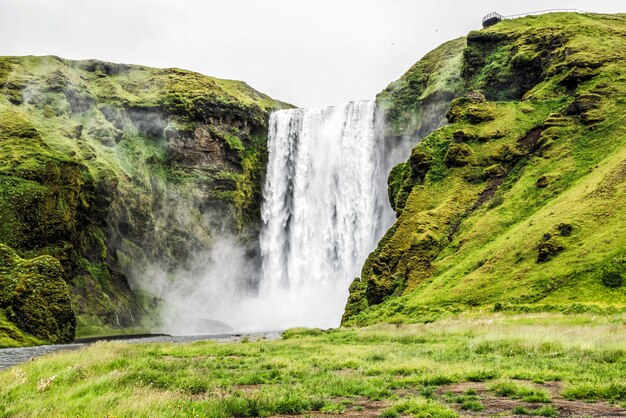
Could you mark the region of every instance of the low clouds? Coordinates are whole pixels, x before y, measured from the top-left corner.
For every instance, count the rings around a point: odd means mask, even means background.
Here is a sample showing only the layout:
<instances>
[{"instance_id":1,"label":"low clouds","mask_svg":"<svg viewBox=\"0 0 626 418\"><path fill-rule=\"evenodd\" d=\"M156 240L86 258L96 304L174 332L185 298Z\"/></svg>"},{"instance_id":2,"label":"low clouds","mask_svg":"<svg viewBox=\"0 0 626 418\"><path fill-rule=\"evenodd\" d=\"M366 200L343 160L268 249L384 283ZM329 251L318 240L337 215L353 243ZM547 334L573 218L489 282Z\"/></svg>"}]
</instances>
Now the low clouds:
<instances>
[{"instance_id":1,"label":"low clouds","mask_svg":"<svg viewBox=\"0 0 626 418\"><path fill-rule=\"evenodd\" d=\"M350 100L371 98L410 67L419 58L442 42L465 34L470 30L479 28L482 16L492 11L510 14L561 7L583 9L600 12L624 12L622 0L599 0L592 2L577 0L514 0L507 2L492 0L465 2L449 0L426 1L408 0L213 0L207 1L125 0L56 0L0 0L0 55L55 55L75 59L91 58L161 67L180 67L223 78L241 79L276 98L302 106L324 106Z\"/></svg>"}]
</instances>

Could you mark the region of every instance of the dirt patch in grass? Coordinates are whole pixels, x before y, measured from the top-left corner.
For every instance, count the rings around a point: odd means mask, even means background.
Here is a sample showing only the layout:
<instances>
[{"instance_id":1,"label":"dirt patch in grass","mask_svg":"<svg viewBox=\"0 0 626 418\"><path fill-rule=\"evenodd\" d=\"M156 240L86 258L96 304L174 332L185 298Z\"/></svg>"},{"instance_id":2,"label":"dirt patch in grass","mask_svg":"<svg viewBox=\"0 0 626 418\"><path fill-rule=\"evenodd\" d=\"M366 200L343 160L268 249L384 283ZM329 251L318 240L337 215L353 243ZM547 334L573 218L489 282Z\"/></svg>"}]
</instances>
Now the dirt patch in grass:
<instances>
[{"instance_id":1,"label":"dirt patch in grass","mask_svg":"<svg viewBox=\"0 0 626 418\"><path fill-rule=\"evenodd\" d=\"M364 398L358 399L348 399L351 403L345 406L345 410L341 413L339 415L343 417L354 417L367 418L380 417L383 410L388 409L391 405L391 403L387 401L375 401ZM308 417L324 417L328 418L329 416L336 415L336 413L312 412L303 414ZM287 417L302 417L303 415L274 415L272 418ZM341 401L341 399L335 399L335 401Z\"/></svg>"},{"instance_id":2,"label":"dirt patch in grass","mask_svg":"<svg viewBox=\"0 0 626 418\"><path fill-rule=\"evenodd\" d=\"M350 369L346 368L347 369L342 369L334 370L333 373L338 376L353 376L358 373L354 369Z\"/></svg>"},{"instance_id":3,"label":"dirt patch in grass","mask_svg":"<svg viewBox=\"0 0 626 418\"><path fill-rule=\"evenodd\" d=\"M342 415L344 416L357 417L379 417L382 411L390 406L390 402L380 401L374 401L366 399L356 401L353 405L346 406L346 409Z\"/></svg>"},{"instance_id":4,"label":"dirt patch in grass","mask_svg":"<svg viewBox=\"0 0 626 418\"><path fill-rule=\"evenodd\" d=\"M563 384L559 382L548 382L541 384L532 383L524 381L514 381L518 383L547 391L553 400L549 403L532 403L496 395L488 389L490 383L478 382L465 382L442 386L436 393L442 400L446 400L444 394L449 393L460 396L473 391L479 397L484 409L476 412L470 411L461 411L459 405L449 404L459 411L462 416L497 416L518 417L529 416L525 414L514 414L515 408L523 408L531 413L545 407L552 407L557 413L553 416L564 417L626 417L626 409L606 402L598 402L592 403L581 401L571 401L563 399L560 394L563 389Z\"/></svg>"},{"instance_id":5,"label":"dirt patch in grass","mask_svg":"<svg viewBox=\"0 0 626 418\"><path fill-rule=\"evenodd\" d=\"M246 394L258 392L262 387L266 387L269 385L253 384L240 384L236 385L233 385L231 391L232 392L239 392L246 393Z\"/></svg>"}]
</instances>

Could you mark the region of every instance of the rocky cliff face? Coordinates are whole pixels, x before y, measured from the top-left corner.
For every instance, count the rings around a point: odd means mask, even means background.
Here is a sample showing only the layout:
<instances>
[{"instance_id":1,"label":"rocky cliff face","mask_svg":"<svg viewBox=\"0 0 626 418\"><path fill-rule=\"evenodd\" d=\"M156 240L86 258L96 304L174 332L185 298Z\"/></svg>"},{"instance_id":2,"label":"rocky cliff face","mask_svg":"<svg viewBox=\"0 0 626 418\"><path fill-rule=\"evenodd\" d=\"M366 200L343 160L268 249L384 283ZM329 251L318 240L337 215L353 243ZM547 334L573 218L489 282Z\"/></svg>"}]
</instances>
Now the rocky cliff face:
<instances>
[{"instance_id":1,"label":"rocky cliff face","mask_svg":"<svg viewBox=\"0 0 626 418\"><path fill-rule=\"evenodd\" d=\"M23 272L20 280L12 271L24 261L8 262L0 269L0 325L13 330L7 346L29 340L29 335L18 335L14 327L46 341L70 341L73 337L74 313L83 332L97 332L113 327L137 326L149 301L139 292L131 292L128 273L155 264L171 274L186 267L189 255L209 248L216 235L224 231L237 236L248 247L251 260L256 252L255 235L259 225L260 193L266 158L267 117L272 109L286 106L240 82L217 79L178 69L158 69L93 61L69 61L54 57L1 57L0 64L0 243L11 259L32 258L35 265L54 265L52 279L44 279L45 274ZM33 329L13 307L16 295L31 294L43 283L53 293L69 292L69 298L58 297L59 313L47 315L61 322L51 335Z\"/></svg>"},{"instance_id":2,"label":"rocky cliff face","mask_svg":"<svg viewBox=\"0 0 626 418\"><path fill-rule=\"evenodd\" d=\"M408 161L394 168L389 177L389 197L398 218L365 263L361 277L353 282L343 324L360 325L381 321L406 322L427 321L443 315L473 310L622 312L626 307L626 262L625 205L626 123L623 119L626 84L626 16L618 15L551 14L501 22L491 28L469 33L464 49L460 40L445 44L424 58L401 79L380 95L392 128L407 126L407 121L419 120L425 109L424 92L452 100L446 103L448 124L434 131L414 148ZM431 56L448 56L438 70L428 63ZM441 76L459 73L460 79Z\"/></svg>"}]
</instances>

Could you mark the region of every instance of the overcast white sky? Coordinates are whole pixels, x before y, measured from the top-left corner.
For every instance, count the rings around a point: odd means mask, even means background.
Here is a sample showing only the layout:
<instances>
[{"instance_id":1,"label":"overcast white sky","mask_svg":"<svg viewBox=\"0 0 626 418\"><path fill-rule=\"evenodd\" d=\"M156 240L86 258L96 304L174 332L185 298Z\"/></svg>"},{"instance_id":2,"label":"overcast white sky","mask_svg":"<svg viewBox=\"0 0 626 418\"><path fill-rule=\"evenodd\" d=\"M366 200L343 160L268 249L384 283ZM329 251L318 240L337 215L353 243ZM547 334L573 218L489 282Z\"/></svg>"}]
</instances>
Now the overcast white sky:
<instances>
[{"instance_id":1,"label":"overcast white sky","mask_svg":"<svg viewBox=\"0 0 626 418\"><path fill-rule=\"evenodd\" d=\"M90 58L160 67L179 67L218 77L244 80L255 88L276 98L304 107L331 105L350 100L372 98L390 82L396 79L423 55L443 42L480 27L482 16L492 11L509 14L556 8L575 8L598 12L626 12L625 0L483 0L463 1L441 0L197 0L0 0L0 55L54 55L74 59Z\"/></svg>"}]
</instances>

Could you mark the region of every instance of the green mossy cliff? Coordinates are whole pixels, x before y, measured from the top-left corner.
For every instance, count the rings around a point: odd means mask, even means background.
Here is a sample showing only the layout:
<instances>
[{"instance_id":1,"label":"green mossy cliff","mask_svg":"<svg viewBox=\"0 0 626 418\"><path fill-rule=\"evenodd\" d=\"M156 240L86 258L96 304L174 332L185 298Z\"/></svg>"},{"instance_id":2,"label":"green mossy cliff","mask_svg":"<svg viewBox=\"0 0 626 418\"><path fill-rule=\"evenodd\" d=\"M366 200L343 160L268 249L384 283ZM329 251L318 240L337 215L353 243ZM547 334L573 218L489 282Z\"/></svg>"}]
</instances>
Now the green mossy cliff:
<instances>
[{"instance_id":1,"label":"green mossy cliff","mask_svg":"<svg viewBox=\"0 0 626 418\"><path fill-rule=\"evenodd\" d=\"M362 325L380 321L419 322L471 309L520 311L621 312L626 308L626 77L626 16L558 13L503 21L492 27L470 33L465 40L451 41L429 54L398 81L377 97L385 111L390 136L409 121L419 120L424 111L424 97L444 98L448 123L435 130L414 148L408 161L393 168L389 178L389 197L398 218L363 265L362 276L353 282L343 321L344 325Z\"/></svg>"},{"instance_id":2,"label":"green mossy cliff","mask_svg":"<svg viewBox=\"0 0 626 418\"><path fill-rule=\"evenodd\" d=\"M147 304L140 292L131 292L127 272L156 264L169 274L185 268L189 256L210 247L217 231L228 231L248 244L251 259L255 256L254 236L259 225L260 190L265 169L267 124L270 110L287 106L258 92L242 82L217 79L178 69L159 69L94 61L72 61L54 57L0 57L0 245L4 259L0 273L0 346L34 342L33 336L43 341L71 341L77 321L79 332L86 333L139 325ZM55 299L48 308L39 309L46 294Z\"/></svg>"},{"instance_id":3,"label":"green mossy cliff","mask_svg":"<svg viewBox=\"0 0 626 418\"><path fill-rule=\"evenodd\" d=\"M58 342L64 343L72 341L74 337L76 322L68 291L68 286L63 277L63 271L59 262L51 256L41 256L28 260L21 259L15 252L8 247L0 244L0 306L4 311L5 318L15 324L18 328L43 341ZM4 335L0 339L9 338L15 342L29 342L21 332L16 332L9 327L0 325L0 329Z\"/></svg>"}]
</instances>

